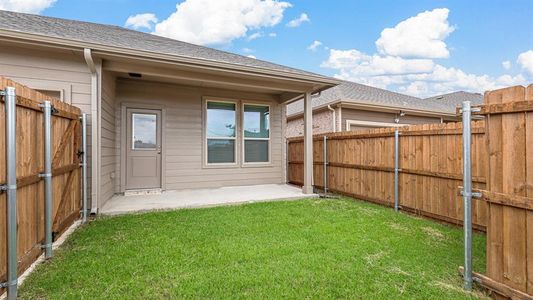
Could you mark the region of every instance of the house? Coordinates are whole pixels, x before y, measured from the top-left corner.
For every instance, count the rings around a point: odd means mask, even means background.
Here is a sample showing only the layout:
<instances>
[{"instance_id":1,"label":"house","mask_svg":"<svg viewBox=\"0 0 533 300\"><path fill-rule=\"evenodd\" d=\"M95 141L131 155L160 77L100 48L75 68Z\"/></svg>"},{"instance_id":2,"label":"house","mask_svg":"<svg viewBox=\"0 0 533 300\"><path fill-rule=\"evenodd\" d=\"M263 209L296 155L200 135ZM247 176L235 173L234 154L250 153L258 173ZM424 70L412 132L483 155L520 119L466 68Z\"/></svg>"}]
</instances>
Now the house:
<instances>
[{"instance_id":1,"label":"house","mask_svg":"<svg viewBox=\"0 0 533 300\"><path fill-rule=\"evenodd\" d=\"M95 213L114 195L130 191L147 190L157 191L273 183L285 183L285 156L286 104L303 97L307 105L306 157L304 193L312 193L312 116L310 108L311 96L338 84L338 80L308 72L234 54L118 27L28 14L0 11L0 74L44 93L81 108L89 117L89 173L91 210Z\"/></svg>"},{"instance_id":2,"label":"house","mask_svg":"<svg viewBox=\"0 0 533 300\"><path fill-rule=\"evenodd\" d=\"M318 133L364 129L380 127L392 127L410 124L417 124L438 123L454 121L458 121L455 110L456 107L461 105L462 101L468 100L475 104L481 104L484 96L476 93L458 92L423 99L344 80L341 84L313 96L313 132ZM287 105L287 137L301 136L303 132L303 101L298 101Z\"/></svg>"}]
</instances>

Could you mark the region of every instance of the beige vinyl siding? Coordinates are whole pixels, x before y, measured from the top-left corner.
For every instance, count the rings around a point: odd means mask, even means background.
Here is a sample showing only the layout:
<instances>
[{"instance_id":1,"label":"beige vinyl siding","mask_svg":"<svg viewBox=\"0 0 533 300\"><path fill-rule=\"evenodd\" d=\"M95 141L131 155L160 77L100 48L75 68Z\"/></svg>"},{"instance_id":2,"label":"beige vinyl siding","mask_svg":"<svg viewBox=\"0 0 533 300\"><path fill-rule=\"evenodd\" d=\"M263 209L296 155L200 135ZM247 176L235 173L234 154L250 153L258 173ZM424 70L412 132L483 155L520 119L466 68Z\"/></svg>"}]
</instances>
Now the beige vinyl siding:
<instances>
[{"instance_id":1,"label":"beige vinyl siding","mask_svg":"<svg viewBox=\"0 0 533 300\"><path fill-rule=\"evenodd\" d=\"M391 123L395 123L396 114L392 113L370 111L360 110L342 107L342 112L342 116L341 114L342 121L341 125L342 131L346 131L347 120L364 121L376 122ZM408 114L400 118L399 124L419 124L440 123L441 121L440 117L420 116L408 115Z\"/></svg>"},{"instance_id":2,"label":"beige vinyl siding","mask_svg":"<svg viewBox=\"0 0 533 300\"><path fill-rule=\"evenodd\" d=\"M283 183L282 164L282 123L281 104L274 103L274 99L271 95L226 90L191 87L159 83L153 83L122 79L118 79L117 84L116 102L122 109L122 105L143 108L155 108L159 107L163 109L163 175L164 187L168 190L194 188L203 188L242 185L277 183ZM203 124L203 113L202 98L208 96L249 101L264 101L271 106L271 164L264 166L241 165L241 161L234 167L204 167L203 162L204 157ZM242 151L242 139L237 139L237 152ZM116 122L120 124L116 131L123 130L120 122ZM236 156L242 159L242 154Z\"/></svg>"},{"instance_id":3,"label":"beige vinyl siding","mask_svg":"<svg viewBox=\"0 0 533 300\"><path fill-rule=\"evenodd\" d=\"M84 112L88 114L88 145L89 161L90 163L91 143L91 119L90 110L91 76L81 53L76 54L71 51L59 51L55 52L43 50L38 50L20 47L16 47L0 42L0 75L4 76L21 83L31 88L43 90L61 90L63 93L63 101L78 107ZM89 191L91 187L91 165L89 162L88 169L88 178Z\"/></svg>"},{"instance_id":4,"label":"beige vinyl siding","mask_svg":"<svg viewBox=\"0 0 533 300\"><path fill-rule=\"evenodd\" d=\"M101 199L99 205L101 208L105 202L111 198L115 192L115 184L114 179L116 170L116 166L118 163L118 154L117 149L119 145L116 140L115 107L115 77L107 72L103 72L102 75L101 122L101 179L100 183L101 187Z\"/></svg>"}]
</instances>

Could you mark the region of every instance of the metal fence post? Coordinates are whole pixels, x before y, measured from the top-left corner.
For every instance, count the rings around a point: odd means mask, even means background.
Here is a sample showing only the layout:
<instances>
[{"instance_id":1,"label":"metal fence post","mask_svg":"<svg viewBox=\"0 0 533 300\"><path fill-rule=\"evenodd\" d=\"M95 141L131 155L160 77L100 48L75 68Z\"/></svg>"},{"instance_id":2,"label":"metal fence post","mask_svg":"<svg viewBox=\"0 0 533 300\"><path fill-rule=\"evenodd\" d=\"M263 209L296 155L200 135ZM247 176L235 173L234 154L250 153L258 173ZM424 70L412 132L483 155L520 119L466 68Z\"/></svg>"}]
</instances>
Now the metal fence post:
<instances>
[{"instance_id":1,"label":"metal fence post","mask_svg":"<svg viewBox=\"0 0 533 300\"><path fill-rule=\"evenodd\" d=\"M328 192L328 171L327 169L328 165L328 161L327 142L327 136L324 135L323 140L323 178L324 190L324 194L327 194Z\"/></svg>"},{"instance_id":2,"label":"metal fence post","mask_svg":"<svg viewBox=\"0 0 533 300\"><path fill-rule=\"evenodd\" d=\"M82 164L82 221L84 224L87 220L87 114L83 113L81 118L82 134L82 155L83 159Z\"/></svg>"},{"instance_id":3,"label":"metal fence post","mask_svg":"<svg viewBox=\"0 0 533 300\"><path fill-rule=\"evenodd\" d=\"M396 212L399 210L399 131L397 128L394 133L394 208Z\"/></svg>"},{"instance_id":4,"label":"metal fence post","mask_svg":"<svg viewBox=\"0 0 533 300\"><path fill-rule=\"evenodd\" d=\"M7 209L7 281L1 285L7 288L7 299L11 300L17 298L18 279L17 270L18 267L17 262L17 195L16 170L17 166L16 151L16 92L14 87L6 87L4 95L5 97L5 133L6 155L6 185L2 188L6 191Z\"/></svg>"},{"instance_id":5,"label":"metal fence post","mask_svg":"<svg viewBox=\"0 0 533 300\"><path fill-rule=\"evenodd\" d=\"M43 247L45 250L45 258L48 259L52 257L52 245L53 241L52 232L52 171L51 144L52 140L51 129L51 117L52 109L50 101L44 101L42 105L44 118L44 172L40 176L44 178L45 190L45 239Z\"/></svg>"},{"instance_id":6,"label":"metal fence post","mask_svg":"<svg viewBox=\"0 0 533 300\"><path fill-rule=\"evenodd\" d=\"M472 190L471 159L471 105L470 101L465 101L462 103L463 147L463 187L464 217L464 287L467 291L472 289L472 227L471 212Z\"/></svg>"}]
</instances>

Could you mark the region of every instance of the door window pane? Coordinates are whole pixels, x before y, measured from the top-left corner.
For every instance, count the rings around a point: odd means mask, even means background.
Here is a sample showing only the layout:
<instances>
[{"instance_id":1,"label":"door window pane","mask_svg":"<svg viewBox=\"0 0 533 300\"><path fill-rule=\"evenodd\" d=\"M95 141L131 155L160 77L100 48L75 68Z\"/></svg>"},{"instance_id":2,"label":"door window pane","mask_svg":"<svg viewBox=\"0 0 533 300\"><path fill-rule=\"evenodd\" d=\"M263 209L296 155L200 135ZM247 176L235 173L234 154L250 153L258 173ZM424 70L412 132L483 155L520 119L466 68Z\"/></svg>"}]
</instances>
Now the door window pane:
<instances>
[{"instance_id":1,"label":"door window pane","mask_svg":"<svg viewBox=\"0 0 533 300\"><path fill-rule=\"evenodd\" d=\"M246 104L244 107L244 138L269 138L269 106L254 105L250 105Z\"/></svg>"},{"instance_id":2,"label":"door window pane","mask_svg":"<svg viewBox=\"0 0 533 300\"><path fill-rule=\"evenodd\" d=\"M235 140L217 139L208 139L207 141L208 163L235 163Z\"/></svg>"},{"instance_id":3,"label":"door window pane","mask_svg":"<svg viewBox=\"0 0 533 300\"><path fill-rule=\"evenodd\" d=\"M236 119L235 104L233 103L215 102L207 102L207 137L236 137Z\"/></svg>"},{"instance_id":4,"label":"door window pane","mask_svg":"<svg viewBox=\"0 0 533 300\"><path fill-rule=\"evenodd\" d=\"M249 163L252 162L269 162L269 140L245 140L245 162Z\"/></svg>"},{"instance_id":5,"label":"door window pane","mask_svg":"<svg viewBox=\"0 0 533 300\"><path fill-rule=\"evenodd\" d=\"M156 149L157 143L157 115L153 114L132 113L132 149Z\"/></svg>"}]
</instances>

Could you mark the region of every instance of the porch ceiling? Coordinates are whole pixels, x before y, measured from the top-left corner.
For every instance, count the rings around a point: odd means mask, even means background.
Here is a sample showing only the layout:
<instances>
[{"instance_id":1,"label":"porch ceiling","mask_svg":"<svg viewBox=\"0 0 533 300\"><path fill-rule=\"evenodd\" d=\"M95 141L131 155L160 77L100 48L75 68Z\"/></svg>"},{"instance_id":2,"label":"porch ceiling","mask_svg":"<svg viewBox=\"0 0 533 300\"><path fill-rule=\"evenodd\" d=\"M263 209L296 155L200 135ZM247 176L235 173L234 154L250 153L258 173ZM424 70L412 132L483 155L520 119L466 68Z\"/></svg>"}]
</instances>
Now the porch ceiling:
<instances>
[{"instance_id":1,"label":"porch ceiling","mask_svg":"<svg viewBox=\"0 0 533 300\"><path fill-rule=\"evenodd\" d=\"M207 69L203 68L199 69L193 67L176 65L170 66L168 64L156 62L145 62L126 60L103 60L103 70L115 73L117 77L148 81L170 83L193 86L238 90L276 95L280 103L293 101L307 91L315 91L322 90L329 87L329 86L287 78L279 78L272 76L256 75L248 73L225 72L219 69ZM141 74L141 78L135 78L130 75L132 73Z\"/></svg>"}]
</instances>

